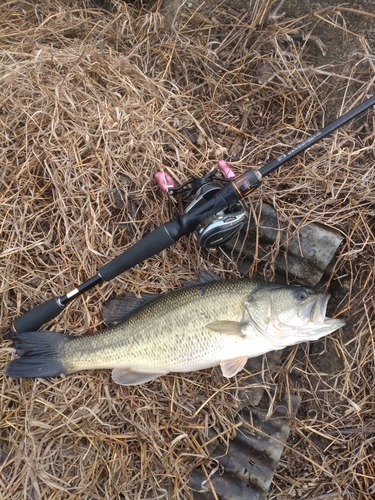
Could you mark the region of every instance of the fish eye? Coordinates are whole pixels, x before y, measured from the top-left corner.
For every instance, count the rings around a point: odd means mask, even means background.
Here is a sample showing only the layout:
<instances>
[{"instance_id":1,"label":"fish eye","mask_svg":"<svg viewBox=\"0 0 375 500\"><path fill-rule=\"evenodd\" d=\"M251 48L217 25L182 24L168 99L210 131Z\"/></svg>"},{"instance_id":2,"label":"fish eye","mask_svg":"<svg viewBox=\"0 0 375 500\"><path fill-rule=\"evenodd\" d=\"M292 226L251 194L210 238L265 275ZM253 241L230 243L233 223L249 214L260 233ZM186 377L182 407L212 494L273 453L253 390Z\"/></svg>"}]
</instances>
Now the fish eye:
<instances>
[{"instance_id":1,"label":"fish eye","mask_svg":"<svg viewBox=\"0 0 375 500\"><path fill-rule=\"evenodd\" d=\"M303 301L307 299L308 295L307 291L302 288L300 289L295 289L293 293L295 298L300 301Z\"/></svg>"}]
</instances>

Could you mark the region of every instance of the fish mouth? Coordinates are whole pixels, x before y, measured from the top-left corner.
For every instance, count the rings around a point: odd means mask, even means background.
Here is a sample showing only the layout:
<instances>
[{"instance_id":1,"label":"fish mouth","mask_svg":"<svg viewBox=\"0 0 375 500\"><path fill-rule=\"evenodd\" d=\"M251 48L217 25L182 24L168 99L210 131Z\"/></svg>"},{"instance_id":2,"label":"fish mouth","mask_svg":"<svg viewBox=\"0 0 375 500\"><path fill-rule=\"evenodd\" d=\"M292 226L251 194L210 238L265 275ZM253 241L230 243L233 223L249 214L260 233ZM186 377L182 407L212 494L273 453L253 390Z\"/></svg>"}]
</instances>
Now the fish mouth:
<instances>
[{"instance_id":1,"label":"fish mouth","mask_svg":"<svg viewBox=\"0 0 375 500\"><path fill-rule=\"evenodd\" d=\"M252 327L258 331L260 335L271 342L274 346L283 347L305 341L317 340L345 325L345 320L340 318L327 318L326 313L330 294L320 293L312 300L303 305L298 314L298 319L297 324L284 323L276 316L271 315L271 319L268 325L259 325L248 309L246 321L250 323Z\"/></svg>"},{"instance_id":2,"label":"fish mouth","mask_svg":"<svg viewBox=\"0 0 375 500\"><path fill-rule=\"evenodd\" d=\"M336 318L332 318L326 317L326 313L330 294L320 294L315 302L310 303L312 304L307 304L305 309L303 312L303 317L306 322L306 326L313 325L315 328L317 338L321 337L321 333L325 332L324 335L341 327L346 323L344 319Z\"/></svg>"},{"instance_id":3,"label":"fish mouth","mask_svg":"<svg viewBox=\"0 0 375 500\"><path fill-rule=\"evenodd\" d=\"M325 323L331 319L326 317L326 313L329 299L331 294L320 294L315 302L314 301L308 309L311 309L308 313L308 318L310 322L316 325L321 325Z\"/></svg>"}]
</instances>

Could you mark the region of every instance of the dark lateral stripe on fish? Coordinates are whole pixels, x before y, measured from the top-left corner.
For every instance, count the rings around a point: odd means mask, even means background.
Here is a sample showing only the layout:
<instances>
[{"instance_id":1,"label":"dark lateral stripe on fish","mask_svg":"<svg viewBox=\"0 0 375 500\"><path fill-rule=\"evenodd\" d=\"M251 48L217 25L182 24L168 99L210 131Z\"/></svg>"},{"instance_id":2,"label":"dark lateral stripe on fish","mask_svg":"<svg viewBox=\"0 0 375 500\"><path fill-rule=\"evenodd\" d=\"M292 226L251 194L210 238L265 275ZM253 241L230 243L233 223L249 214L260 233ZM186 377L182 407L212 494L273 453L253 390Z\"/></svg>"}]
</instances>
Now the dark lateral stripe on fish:
<instances>
[{"instance_id":1,"label":"dark lateral stripe on fish","mask_svg":"<svg viewBox=\"0 0 375 500\"><path fill-rule=\"evenodd\" d=\"M125 320L98 333L80 336L68 335L52 332L30 332L14 333L10 335L19 358L11 362L7 374L15 378L56 376L85 370L102 369L113 369L112 377L115 382L125 385L140 384L168 373L194 371L220 365L224 377L232 377L242 369L247 358L256 356L291 345L318 339L336 330L345 324L345 320L326 318L328 295L319 293L307 288L276 284L267 284L243 278L234 280L220 280L172 291L146 303L126 315Z\"/></svg>"},{"instance_id":2,"label":"dark lateral stripe on fish","mask_svg":"<svg viewBox=\"0 0 375 500\"><path fill-rule=\"evenodd\" d=\"M7 376L14 378L23 378L27 377L40 378L51 376L57 376L67 372L60 357L60 354L63 344L69 340L69 337L63 334L49 331L45 332L37 332L10 332L9 337L13 342L17 355L22 357L11 361L7 368Z\"/></svg>"}]
</instances>

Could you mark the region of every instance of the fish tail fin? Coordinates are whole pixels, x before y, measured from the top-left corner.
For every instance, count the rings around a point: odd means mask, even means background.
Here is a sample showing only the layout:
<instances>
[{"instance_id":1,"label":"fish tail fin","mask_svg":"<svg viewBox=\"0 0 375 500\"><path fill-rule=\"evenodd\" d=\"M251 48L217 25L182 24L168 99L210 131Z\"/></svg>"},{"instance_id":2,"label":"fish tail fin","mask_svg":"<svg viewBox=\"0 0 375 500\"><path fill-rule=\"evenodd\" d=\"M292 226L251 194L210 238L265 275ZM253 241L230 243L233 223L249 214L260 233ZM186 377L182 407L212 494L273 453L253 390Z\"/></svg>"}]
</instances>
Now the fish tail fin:
<instances>
[{"instance_id":1,"label":"fish tail fin","mask_svg":"<svg viewBox=\"0 0 375 500\"><path fill-rule=\"evenodd\" d=\"M7 376L14 378L24 378L28 377L37 378L41 378L49 376L58 376L64 373L68 373L67 369L64 365L62 354L63 346L71 339L67 335L60 333L48 331L38 331L34 332L11 332L8 337L13 341L13 345L19 358L12 360L6 369Z\"/></svg>"}]
</instances>

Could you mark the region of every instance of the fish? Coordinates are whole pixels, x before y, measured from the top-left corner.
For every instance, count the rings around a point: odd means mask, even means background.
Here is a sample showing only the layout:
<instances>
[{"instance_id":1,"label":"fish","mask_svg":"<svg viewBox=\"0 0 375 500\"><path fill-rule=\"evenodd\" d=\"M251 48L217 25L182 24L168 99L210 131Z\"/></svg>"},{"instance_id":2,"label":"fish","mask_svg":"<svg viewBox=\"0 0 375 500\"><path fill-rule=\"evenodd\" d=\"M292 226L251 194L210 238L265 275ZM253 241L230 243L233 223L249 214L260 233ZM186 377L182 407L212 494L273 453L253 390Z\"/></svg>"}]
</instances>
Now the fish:
<instances>
[{"instance_id":1,"label":"fish","mask_svg":"<svg viewBox=\"0 0 375 500\"><path fill-rule=\"evenodd\" d=\"M329 334L346 324L344 319L325 317L330 294L320 293L306 287L257 281L246 278L218 280L186 286L157 296L151 296L143 300L140 306L125 314L120 299L109 315L120 321L98 332L81 335L73 335L49 331L23 332L9 332L18 358L12 360L7 367L7 376L14 378L36 378L53 377L85 370L111 369L113 382L128 386L146 383L172 372L188 372L220 366L224 377L231 378L244 368L247 359L303 342L316 340Z\"/></svg>"}]
</instances>

